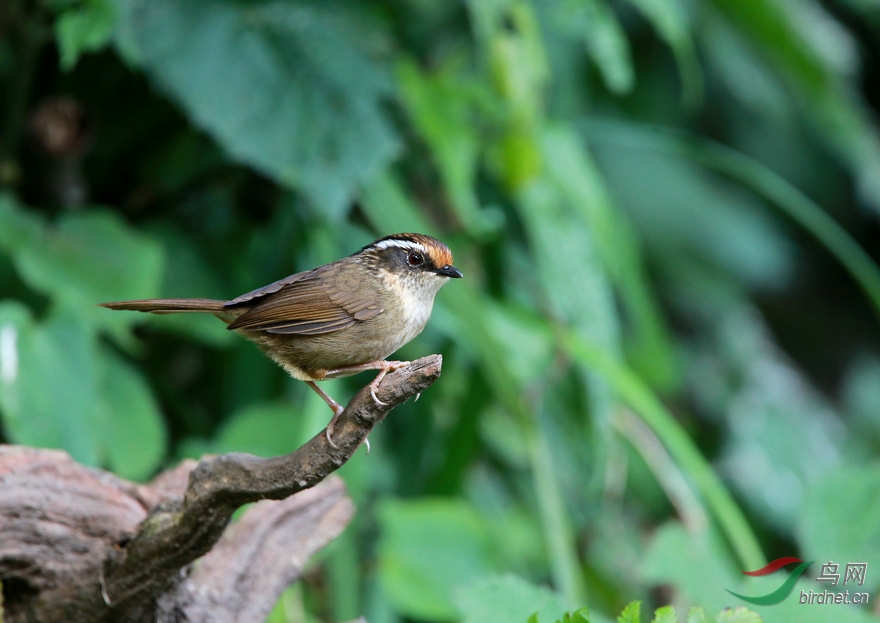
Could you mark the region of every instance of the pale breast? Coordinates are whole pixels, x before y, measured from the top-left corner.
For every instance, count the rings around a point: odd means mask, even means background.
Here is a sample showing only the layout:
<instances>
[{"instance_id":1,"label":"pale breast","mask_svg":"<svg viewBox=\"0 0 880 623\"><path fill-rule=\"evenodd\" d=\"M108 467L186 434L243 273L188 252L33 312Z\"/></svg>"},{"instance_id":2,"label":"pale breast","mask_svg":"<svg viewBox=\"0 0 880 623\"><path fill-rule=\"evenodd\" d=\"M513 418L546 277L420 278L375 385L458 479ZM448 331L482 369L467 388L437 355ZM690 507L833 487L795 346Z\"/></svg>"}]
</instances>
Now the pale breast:
<instances>
[{"instance_id":1,"label":"pale breast","mask_svg":"<svg viewBox=\"0 0 880 623\"><path fill-rule=\"evenodd\" d=\"M399 348L419 335L426 325L432 312L435 295L444 282L442 278L432 276L430 279L408 284L403 288L399 288L398 292L402 303L401 307L402 325L395 349Z\"/></svg>"}]
</instances>

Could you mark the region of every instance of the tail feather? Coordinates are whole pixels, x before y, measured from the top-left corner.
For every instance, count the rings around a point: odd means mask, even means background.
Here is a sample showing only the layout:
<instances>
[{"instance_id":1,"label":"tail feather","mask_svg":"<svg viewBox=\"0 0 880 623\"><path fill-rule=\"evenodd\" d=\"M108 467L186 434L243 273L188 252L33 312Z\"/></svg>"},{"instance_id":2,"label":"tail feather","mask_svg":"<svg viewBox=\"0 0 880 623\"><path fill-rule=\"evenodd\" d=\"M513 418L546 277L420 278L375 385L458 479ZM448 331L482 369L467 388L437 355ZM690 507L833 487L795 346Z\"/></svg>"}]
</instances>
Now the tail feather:
<instances>
[{"instance_id":1,"label":"tail feather","mask_svg":"<svg viewBox=\"0 0 880 623\"><path fill-rule=\"evenodd\" d=\"M99 306L115 310L129 310L162 314L188 312L204 312L215 313L224 311L226 301L209 299L188 298L190 299L153 299L100 303Z\"/></svg>"}]
</instances>

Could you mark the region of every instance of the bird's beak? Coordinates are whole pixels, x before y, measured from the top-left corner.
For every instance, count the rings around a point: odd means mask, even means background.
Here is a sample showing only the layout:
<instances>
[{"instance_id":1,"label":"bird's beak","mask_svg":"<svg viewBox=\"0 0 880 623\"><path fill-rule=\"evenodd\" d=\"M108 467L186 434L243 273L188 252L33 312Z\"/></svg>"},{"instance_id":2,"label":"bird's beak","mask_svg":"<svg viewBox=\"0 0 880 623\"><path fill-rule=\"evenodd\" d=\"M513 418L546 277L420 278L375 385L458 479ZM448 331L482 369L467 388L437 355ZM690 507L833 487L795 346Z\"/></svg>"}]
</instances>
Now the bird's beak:
<instances>
[{"instance_id":1,"label":"bird's beak","mask_svg":"<svg viewBox=\"0 0 880 623\"><path fill-rule=\"evenodd\" d=\"M450 265L446 265L436 271L439 275L451 278L462 278L463 276L460 270L455 267Z\"/></svg>"}]
</instances>

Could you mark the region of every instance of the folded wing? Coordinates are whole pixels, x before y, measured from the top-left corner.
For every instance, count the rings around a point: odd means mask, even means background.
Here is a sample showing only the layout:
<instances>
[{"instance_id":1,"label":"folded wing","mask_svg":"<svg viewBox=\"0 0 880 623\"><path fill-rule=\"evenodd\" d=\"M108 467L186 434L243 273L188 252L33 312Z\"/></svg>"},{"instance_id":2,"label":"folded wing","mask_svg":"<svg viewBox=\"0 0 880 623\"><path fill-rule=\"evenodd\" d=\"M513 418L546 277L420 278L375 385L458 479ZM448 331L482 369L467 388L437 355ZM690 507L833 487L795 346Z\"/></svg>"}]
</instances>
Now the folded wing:
<instances>
[{"instance_id":1,"label":"folded wing","mask_svg":"<svg viewBox=\"0 0 880 623\"><path fill-rule=\"evenodd\" d=\"M228 325L229 329L266 332L280 334L319 335L344 329L376 316L384 311L378 302L363 294L363 288L330 285L322 274L327 267L321 267L312 271L296 274L227 302L227 309L248 303L253 306Z\"/></svg>"}]
</instances>

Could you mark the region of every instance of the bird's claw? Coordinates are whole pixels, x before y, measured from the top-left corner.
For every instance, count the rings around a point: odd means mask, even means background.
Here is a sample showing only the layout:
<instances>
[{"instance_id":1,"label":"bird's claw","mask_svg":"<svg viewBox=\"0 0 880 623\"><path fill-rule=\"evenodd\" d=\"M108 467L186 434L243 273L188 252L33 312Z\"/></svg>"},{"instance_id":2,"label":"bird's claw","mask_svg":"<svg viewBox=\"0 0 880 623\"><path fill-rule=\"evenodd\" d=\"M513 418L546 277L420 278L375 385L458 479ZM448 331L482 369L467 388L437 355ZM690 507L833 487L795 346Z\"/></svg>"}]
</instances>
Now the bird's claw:
<instances>
[{"instance_id":1,"label":"bird's claw","mask_svg":"<svg viewBox=\"0 0 880 623\"><path fill-rule=\"evenodd\" d=\"M334 401L335 406L331 406L334 412L334 416L328 424L325 430L325 436L330 446L335 449L339 447L332 441L332 434L337 420L344 411L343 407Z\"/></svg>"},{"instance_id":2,"label":"bird's claw","mask_svg":"<svg viewBox=\"0 0 880 623\"><path fill-rule=\"evenodd\" d=\"M376 393L378 387L386 375L401 368L407 362L395 361L391 362L384 362L387 364L382 368L380 372L370 385L370 392L373 399L376 404L382 406L387 406L387 404L379 399Z\"/></svg>"},{"instance_id":3,"label":"bird's claw","mask_svg":"<svg viewBox=\"0 0 880 623\"><path fill-rule=\"evenodd\" d=\"M384 402L380 400L377 396L376 392L376 388L377 387L372 384L370 386L370 392L373 399L376 404L382 406L387 406L387 403Z\"/></svg>"}]
</instances>

